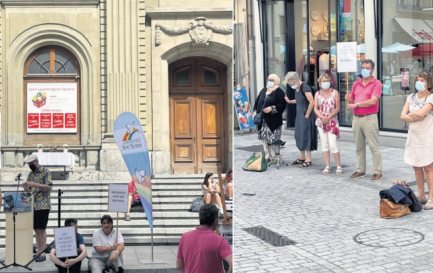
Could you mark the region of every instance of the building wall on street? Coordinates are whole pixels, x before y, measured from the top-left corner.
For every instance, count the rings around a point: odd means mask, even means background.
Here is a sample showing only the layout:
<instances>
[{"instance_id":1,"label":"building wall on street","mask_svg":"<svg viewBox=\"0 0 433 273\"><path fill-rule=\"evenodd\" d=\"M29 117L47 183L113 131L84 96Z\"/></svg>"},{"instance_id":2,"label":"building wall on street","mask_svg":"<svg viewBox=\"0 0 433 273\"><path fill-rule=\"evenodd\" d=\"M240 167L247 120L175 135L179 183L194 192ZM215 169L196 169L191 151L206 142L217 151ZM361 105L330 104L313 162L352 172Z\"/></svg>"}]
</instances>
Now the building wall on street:
<instances>
[{"instance_id":1,"label":"building wall on street","mask_svg":"<svg viewBox=\"0 0 433 273\"><path fill-rule=\"evenodd\" d=\"M26 145L26 108L24 84L24 66L29 57L37 49L46 46L54 46L64 48L74 55L80 65L79 120L79 145L70 145L69 149L76 157L76 171L98 173L104 177L110 178L120 171L127 171L112 134L115 119L121 112L128 111L133 113L139 118L147 139L155 173L171 173L169 88L168 68L171 63L189 57L207 57L223 63L227 68L227 91L224 111L227 117L231 117L233 105L231 101L232 75L232 1L190 0L186 1L150 0L69 0L36 0L0 0L1 47L0 64L1 132L1 175L23 167L23 159L36 150L36 145ZM227 149L226 161L231 167L233 121L223 122ZM184 31L180 33L169 29L183 27ZM204 33L195 33L195 29L204 29ZM59 146L64 143L52 143Z\"/></svg>"}]
</instances>

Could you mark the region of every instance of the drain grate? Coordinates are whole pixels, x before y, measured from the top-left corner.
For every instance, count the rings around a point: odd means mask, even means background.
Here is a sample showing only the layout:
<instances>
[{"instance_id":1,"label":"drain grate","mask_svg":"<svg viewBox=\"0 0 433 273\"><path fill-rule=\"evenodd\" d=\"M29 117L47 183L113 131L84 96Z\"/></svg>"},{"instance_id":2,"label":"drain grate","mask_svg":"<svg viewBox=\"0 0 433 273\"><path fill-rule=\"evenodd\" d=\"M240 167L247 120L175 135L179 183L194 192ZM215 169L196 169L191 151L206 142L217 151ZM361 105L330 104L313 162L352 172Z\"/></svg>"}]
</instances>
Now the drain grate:
<instances>
[{"instance_id":1,"label":"drain grate","mask_svg":"<svg viewBox=\"0 0 433 273\"><path fill-rule=\"evenodd\" d=\"M357 243L368 246L373 247L385 248L392 247L401 247L415 244L420 242L424 240L424 234L414 230L409 229L397 228L385 228L381 229L377 229L365 231L355 235L353 239Z\"/></svg>"},{"instance_id":2,"label":"drain grate","mask_svg":"<svg viewBox=\"0 0 433 273\"><path fill-rule=\"evenodd\" d=\"M281 246L294 245L297 243L296 242L284 236L277 233L262 226L254 226L256 227L244 228L244 232L245 231L253 235L274 246Z\"/></svg>"},{"instance_id":3,"label":"drain grate","mask_svg":"<svg viewBox=\"0 0 433 273\"><path fill-rule=\"evenodd\" d=\"M240 195L245 196L251 197L257 195L254 193L243 193Z\"/></svg>"}]
</instances>

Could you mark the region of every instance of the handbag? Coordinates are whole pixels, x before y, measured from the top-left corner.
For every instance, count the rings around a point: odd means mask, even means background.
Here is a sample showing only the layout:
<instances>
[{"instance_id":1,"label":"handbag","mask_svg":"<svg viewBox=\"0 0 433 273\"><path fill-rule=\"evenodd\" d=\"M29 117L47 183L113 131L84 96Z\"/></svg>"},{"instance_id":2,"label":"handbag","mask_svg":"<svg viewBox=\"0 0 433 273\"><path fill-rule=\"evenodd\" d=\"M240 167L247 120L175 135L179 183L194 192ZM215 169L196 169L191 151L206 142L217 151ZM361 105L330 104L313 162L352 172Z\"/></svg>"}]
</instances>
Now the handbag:
<instances>
[{"instance_id":1,"label":"handbag","mask_svg":"<svg viewBox=\"0 0 433 273\"><path fill-rule=\"evenodd\" d=\"M258 152L252 154L243 165L243 169L247 171L252 171L261 172L266 171L268 165L265 158L264 152Z\"/></svg>"},{"instance_id":2,"label":"handbag","mask_svg":"<svg viewBox=\"0 0 433 273\"><path fill-rule=\"evenodd\" d=\"M260 127L262 124L263 123L263 119L262 112L258 112L260 113L256 113L256 115L254 117L254 124L258 127Z\"/></svg>"},{"instance_id":3,"label":"handbag","mask_svg":"<svg viewBox=\"0 0 433 273\"><path fill-rule=\"evenodd\" d=\"M393 202L388 199L381 199L380 202L380 217L382 218L389 219L398 218L406 215L411 213L411 210L409 209L409 205L398 204Z\"/></svg>"},{"instance_id":4,"label":"handbag","mask_svg":"<svg viewBox=\"0 0 433 273\"><path fill-rule=\"evenodd\" d=\"M190 209L193 212L199 212L202 205L203 207L204 203L204 202L202 197L198 197L194 199L193 199Z\"/></svg>"}]
</instances>

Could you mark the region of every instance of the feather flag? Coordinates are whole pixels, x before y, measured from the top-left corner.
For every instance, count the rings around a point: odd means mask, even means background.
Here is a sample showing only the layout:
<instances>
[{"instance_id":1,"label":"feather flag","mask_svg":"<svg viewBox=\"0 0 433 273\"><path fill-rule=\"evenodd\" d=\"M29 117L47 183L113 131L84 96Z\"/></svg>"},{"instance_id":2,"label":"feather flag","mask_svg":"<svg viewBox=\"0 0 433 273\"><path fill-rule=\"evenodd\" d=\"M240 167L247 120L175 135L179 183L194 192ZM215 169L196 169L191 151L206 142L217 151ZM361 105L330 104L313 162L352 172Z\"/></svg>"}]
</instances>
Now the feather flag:
<instances>
[{"instance_id":1,"label":"feather flag","mask_svg":"<svg viewBox=\"0 0 433 273\"><path fill-rule=\"evenodd\" d=\"M127 112L122 112L117 118L114 125L114 135L116 142L131 176L144 208L148 221L150 227L153 228L152 190L151 185L151 181L152 173L149 155L145 137L139 121L133 113Z\"/></svg>"}]
</instances>

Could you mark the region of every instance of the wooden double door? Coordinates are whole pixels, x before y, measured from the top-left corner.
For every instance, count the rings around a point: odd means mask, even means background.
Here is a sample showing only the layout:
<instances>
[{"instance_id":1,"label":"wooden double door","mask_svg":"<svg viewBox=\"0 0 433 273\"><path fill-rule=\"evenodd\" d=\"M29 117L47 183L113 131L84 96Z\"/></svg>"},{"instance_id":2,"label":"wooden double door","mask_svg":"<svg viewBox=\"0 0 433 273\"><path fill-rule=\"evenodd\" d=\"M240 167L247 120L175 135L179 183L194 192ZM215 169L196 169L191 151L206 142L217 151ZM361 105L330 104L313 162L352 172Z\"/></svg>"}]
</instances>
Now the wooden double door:
<instances>
[{"instance_id":1,"label":"wooden double door","mask_svg":"<svg viewBox=\"0 0 433 273\"><path fill-rule=\"evenodd\" d=\"M227 117L225 104L226 98L226 66L214 60L205 58L188 58L176 62L170 65L170 125L172 169L174 173L200 173L225 171L227 152L227 127Z\"/></svg>"}]
</instances>

